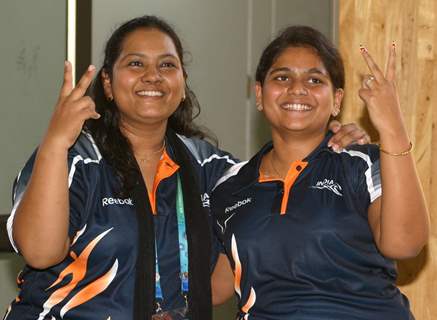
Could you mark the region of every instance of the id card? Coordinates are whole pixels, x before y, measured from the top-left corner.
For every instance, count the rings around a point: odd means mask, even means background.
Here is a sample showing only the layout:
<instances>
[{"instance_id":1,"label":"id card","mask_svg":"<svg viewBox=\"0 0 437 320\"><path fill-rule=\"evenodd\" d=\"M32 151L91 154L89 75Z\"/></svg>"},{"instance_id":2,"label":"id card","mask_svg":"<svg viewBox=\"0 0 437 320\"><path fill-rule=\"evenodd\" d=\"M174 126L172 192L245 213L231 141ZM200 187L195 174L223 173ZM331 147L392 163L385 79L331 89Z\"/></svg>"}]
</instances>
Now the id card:
<instances>
[{"instance_id":1,"label":"id card","mask_svg":"<svg viewBox=\"0 0 437 320\"><path fill-rule=\"evenodd\" d=\"M182 307L184 308L180 308L161 312L152 315L152 320L189 320L188 315L188 308L186 307Z\"/></svg>"}]
</instances>

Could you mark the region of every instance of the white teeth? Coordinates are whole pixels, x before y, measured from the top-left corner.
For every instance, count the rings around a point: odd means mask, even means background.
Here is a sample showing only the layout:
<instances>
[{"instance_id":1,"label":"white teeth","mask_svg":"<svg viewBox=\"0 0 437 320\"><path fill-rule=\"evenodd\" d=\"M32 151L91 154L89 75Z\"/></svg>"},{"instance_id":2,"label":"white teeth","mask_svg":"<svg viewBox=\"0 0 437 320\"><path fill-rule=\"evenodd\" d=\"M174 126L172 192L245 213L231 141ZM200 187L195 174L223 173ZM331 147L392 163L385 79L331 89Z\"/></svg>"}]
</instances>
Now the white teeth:
<instances>
[{"instance_id":1,"label":"white teeth","mask_svg":"<svg viewBox=\"0 0 437 320\"><path fill-rule=\"evenodd\" d=\"M150 97L159 96L163 96L163 93L159 91L138 91L137 94L141 96L152 96Z\"/></svg>"},{"instance_id":2,"label":"white teeth","mask_svg":"<svg viewBox=\"0 0 437 320\"><path fill-rule=\"evenodd\" d=\"M286 104L282 106L284 109L292 111L306 111L311 110L311 107L307 105L303 104Z\"/></svg>"}]
</instances>

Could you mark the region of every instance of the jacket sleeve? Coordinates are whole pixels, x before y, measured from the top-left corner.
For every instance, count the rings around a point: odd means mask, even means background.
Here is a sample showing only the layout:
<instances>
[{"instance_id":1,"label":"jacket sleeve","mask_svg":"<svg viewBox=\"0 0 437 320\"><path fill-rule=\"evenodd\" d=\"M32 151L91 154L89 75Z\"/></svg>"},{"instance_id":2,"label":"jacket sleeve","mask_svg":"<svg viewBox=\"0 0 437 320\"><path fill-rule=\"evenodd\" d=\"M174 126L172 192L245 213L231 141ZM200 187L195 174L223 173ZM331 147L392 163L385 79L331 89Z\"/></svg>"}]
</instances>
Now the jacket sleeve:
<instances>
[{"instance_id":1,"label":"jacket sleeve","mask_svg":"<svg viewBox=\"0 0 437 320\"><path fill-rule=\"evenodd\" d=\"M367 216L367 210L370 204L382 195L380 171L379 150L376 145L367 144L369 145L355 146L345 151L344 160L345 175L349 183L350 192L353 196L353 200L360 212Z\"/></svg>"},{"instance_id":2,"label":"jacket sleeve","mask_svg":"<svg viewBox=\"0 0 437 320\"><path fill-rule=\"evenodd\" d=\"M91 192L92 182L89 178L90 171L86 164L98 161L97 160L86 156L88 155L78 153L77 148L74 147L70 149L68 156L68 177L69 199L70 214L69 219L69 234L71 238L81 228L87 212L87 205ZM19 252L13 240L13 228L14 216L23 196L31 176L37 151L35 151L26 163L14 182L12 197L12 210L7 222L7 230L9 239L15 251Z\"/></svg>"}]
</instances>

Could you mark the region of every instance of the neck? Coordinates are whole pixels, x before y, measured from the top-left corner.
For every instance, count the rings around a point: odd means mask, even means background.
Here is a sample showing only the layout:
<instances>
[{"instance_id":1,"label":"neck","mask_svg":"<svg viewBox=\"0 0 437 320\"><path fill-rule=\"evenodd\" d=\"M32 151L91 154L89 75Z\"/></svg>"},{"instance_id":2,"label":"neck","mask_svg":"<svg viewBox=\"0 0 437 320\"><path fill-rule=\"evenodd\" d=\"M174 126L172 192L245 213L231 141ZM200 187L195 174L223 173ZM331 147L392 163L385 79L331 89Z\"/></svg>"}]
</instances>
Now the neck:
<instances>
[{"instance_id":1,"label":"neck","mask_svg":"<svg viewBox=\"0 0 437 320\"><path fill-rule=\"evenodd\" d=\"M164 143L164 139L167 126L167 122L163 122L155 125L143 126L136 126L131 124L125 123L121 123L120 129L129 141L132 147L133 153L141 159L144 154L145 157L149 155L162 149Z\"/></svg>"},{"instance_id":2,"label":"neck","mask_svg":"<svg viewBox=\"0 0 437 320\"><path fill-rule=\"evenodd\" d=\"M273 148L269 155L272 166L275 172L282 177L285 177L291 164L296 161L300 161L309 155L323 140L325 136L325 131L316 133L311 135L295 133L291 134L283 134L273 131L272 132Z\"/></svg>"}]
</instances>

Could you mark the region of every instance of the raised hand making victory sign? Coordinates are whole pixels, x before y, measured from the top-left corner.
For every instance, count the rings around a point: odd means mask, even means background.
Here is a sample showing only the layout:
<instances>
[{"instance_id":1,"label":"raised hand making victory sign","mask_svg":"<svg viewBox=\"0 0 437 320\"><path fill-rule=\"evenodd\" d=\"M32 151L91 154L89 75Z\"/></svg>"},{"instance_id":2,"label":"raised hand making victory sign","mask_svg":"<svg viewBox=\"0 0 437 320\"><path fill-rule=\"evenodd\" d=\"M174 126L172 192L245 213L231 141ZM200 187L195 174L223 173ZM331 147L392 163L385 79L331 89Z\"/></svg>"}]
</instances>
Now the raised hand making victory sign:
<instances>
[{"instance_id":1,"label":"raised hand making victory sign","mask_svg":"<svg viewBox=\"0 0 437 320\"><path fill-rule=\"evenodd\" d=\"M412 143L409 138L403 119L396 84L396 53L394 42L390 47L385 75L373 59L366 48L361 47L362 55L371 73L366 76L359 91L359 95L365 103L371 120L380 137L380 160L382 188L384 192L382 199L374 202L369 209L369 222L374 234L376 244L381 252L386 256L397 259L407 258L417 255L428 237L428 214L412 155Z\"/></svg>"},{"instance_id":2,"label":"raised hand making victory sign","mask_svg":"<svg viewBox=\"0 0 437 320\"><path fill-rule=\"evenodd\" d=\"M93 100L85 94L93 79L95 72L95 67L91 65L75 87L73 86L71 62L66 61L64 65L64 77L58 100L46 133L36 155L35 164L35 169L29 181L26 192L16 212L15 222L20 224L24 228L17 228L14 233L14 237L20 245L21 253L31 262L34 267L43 269L60 262L68 253L70 245L70 239L68 234L69 218L68 202L69 202L67 179L68 175L67 161L69 148L74 144L81 132L85 121L89 119L97 119L101 116L95 111L95 105Z\"/></svg>"},{"instance_id":3,"label":"raised hand making victory sign","mask_svg":"<svg viewBox=\"0 0 437 320\"><path fill-rule=\"evenodd\" d=\"M66 61L64 67L64 75L63 84L61 88L58 101L51 119L45 140L54 140L62 147L67 149L72 146L79 135L86 120L91 119L97 119L101 116L95 110L95 104L91 97L85 95L95 75L95 67L90 65L87 71L81 78L76 87L73 87L72 70L71 62Z\"/></svg>"}]
</instances>

